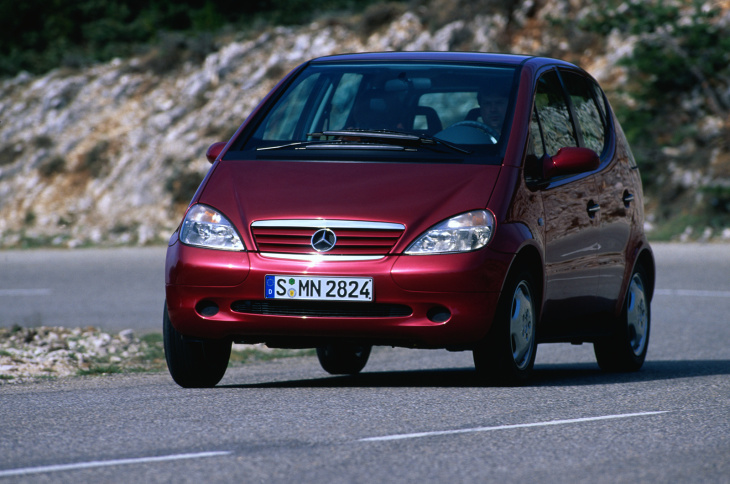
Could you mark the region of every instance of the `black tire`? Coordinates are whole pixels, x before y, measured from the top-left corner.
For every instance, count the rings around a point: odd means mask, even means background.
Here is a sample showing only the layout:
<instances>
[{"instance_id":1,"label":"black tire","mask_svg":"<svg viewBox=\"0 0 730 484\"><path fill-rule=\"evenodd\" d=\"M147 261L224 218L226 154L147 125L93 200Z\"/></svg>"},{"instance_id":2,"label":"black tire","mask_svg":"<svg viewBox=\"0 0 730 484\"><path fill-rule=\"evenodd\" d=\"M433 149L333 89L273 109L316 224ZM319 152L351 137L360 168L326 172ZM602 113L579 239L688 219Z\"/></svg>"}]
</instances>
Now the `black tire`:
<instances>
[{"instance_id":1,"label":"black tire","mask_svg":"<svg viewBox=\"0 0 730 484\"><path fill-rule=\"evenodd\" d=\"M322 368L327 372L334 375L354 375L359 373L365 366L369 358L372 347L367 345L341 344L331 344L317 348L317 355Z\"/></svg>"},{"instance_id":2,"label":"black tire","mask_svg":"<svg viewBox=\"0 0 730 484\"><path fill-rule=\"evenodd\" d=\"M188 341L172 325L165 305L163 320L163 338L165 353L168 369L174 381L183 388L205 388L214 387L223 377L227 368L232 345L230 340Z\"/></svg>"},{"instance_id":3,"label":"black tire","mask_svg":"<svg viewBox=\"0 0 730 484\"><path fill-rule=\"evenodd\" d=\"M473 351L475 367L480 378L484 383L510 386L521 385L529 379L534 365L537 346L537 323L536 294L534 280L530 272L524 269L517 271L509 277L499 301L492 327L487 336Z\"/></svg>"},{"instance_id":4,"label":"black tire","mask_svg":"<svg viewBox=\"0 0 730 484\"><path fill-rule=\"evenodd\" d=\"M650 303L647 292L647 276L643 267L637 266L630 280L621 314L615 324L613 334L594 343L594 352L600 368L605 371L628 372L637 371L642 367L648 350L651 318Z\"/></svg>"}]
</instances>

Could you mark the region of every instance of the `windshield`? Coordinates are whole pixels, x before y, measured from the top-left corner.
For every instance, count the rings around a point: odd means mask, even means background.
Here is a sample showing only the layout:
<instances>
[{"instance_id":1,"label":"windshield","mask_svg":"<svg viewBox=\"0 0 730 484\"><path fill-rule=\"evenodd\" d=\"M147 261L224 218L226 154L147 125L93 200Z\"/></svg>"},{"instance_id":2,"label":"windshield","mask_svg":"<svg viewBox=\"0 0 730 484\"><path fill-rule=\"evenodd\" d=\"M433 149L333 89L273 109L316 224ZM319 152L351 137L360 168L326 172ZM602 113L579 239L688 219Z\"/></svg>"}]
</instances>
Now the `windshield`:
<instances>
[{"instance_id":1,"label":"windshield","mask_svg":"<svg viewBox=\"0 0 730 484\"><path fill-rule=\"evenodd\" d=\"M311 158L364 159L418 161L461 161L473 163L500 163L510 126L515 74L513 67L481 65L456 65L452 63L400 62L314 63L305 68L243 133L234 145L235 151L246 151L246 159L306 159Z\"/></svg>"}]
</instances>

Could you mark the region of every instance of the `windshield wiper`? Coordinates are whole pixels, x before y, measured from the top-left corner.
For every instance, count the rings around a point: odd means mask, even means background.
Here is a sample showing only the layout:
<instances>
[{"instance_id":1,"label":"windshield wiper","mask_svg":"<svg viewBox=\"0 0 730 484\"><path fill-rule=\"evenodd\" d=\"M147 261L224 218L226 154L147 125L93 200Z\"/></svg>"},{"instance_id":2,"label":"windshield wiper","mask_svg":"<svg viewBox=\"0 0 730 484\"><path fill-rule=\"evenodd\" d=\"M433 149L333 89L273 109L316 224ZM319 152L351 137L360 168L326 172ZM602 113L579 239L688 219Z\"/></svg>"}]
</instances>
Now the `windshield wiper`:
<instances>
[{"instance_id":1,"label":"windshield wiper","mask_svg":"<svg viewBox=\"0 0 730 484\"><path fill-rule=\"evenodd\" d=\"M356 138L352 141L358 141L363 138L370 139L406 147L412 146L416 147L419 146L434 147L437 145L442 145L454 151L469 154L472 152L454 144L438 138L426 135L418 135L396 131L382 130L371 130L348 129L344 130L331 130L313 133L309 133L308 136L316 137L329 136L344 138ZM350 141L345 139L342 141Z\"/></svg>"},{"instance_id":2,"label":"windshield wiper","mask_svg":"<svg viewBox=\"0 0 730 484\"><path fill-rule=\"evenodd\" d=\"M258 151L269 151L291 149L299 150L306 149L316 149L320 150L333 149L359 149L363 150L368 149L395 151L407 150L407 146L400 144L388 143L364 142L357 140L312 140L308 141L294 142L281 145L255 148ZM315 133L315 135L320 135L320 133Z\"/></svg>"},{"instance_id":3,"label":"windshield wiper","mask_svg":"<svg viewBox=\"0 0 730 484\"><path fill-rule=\"evenodd\" d=\"M310 137L334 137L339 138L334 140L313 140L292 142L281 145L257 148L257 151L262 151L292 149L380 149L386 150L425 147L434 148L440 145L461 153L470 154L468 150L441 139L426 135L418 135L396 131L349 129L345 130L330 130L306 134Z\"/></svg>"},{"instance_id":4,"label":"windshield wiper","mask_svg":"<svg viewBox=\"0 0 730 484\"><path fill-rule=\"evenodd\" d=\"M266 147L257 147L256 150L259 151L276 150L292 148L305 147L308 145L313 144L323 143L323 141L315 140L311 141L304 141L288 143L283 145L270 146Z\"/></svg>"}]
</instances>

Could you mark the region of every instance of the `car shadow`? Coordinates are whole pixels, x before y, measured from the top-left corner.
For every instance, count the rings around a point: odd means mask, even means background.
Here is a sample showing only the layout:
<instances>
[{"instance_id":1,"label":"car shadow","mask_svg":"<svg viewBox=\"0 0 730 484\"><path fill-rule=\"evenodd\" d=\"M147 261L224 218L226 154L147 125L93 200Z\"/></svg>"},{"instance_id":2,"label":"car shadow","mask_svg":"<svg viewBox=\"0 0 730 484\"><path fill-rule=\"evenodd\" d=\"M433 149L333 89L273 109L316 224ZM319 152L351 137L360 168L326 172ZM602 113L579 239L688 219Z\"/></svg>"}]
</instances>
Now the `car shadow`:
<instances>
[{"instance_id":1,"label":"car shadow","mask_svg":"<svg viewBox=\"0 0 730 484\"><path fill-rule=\"evenodd\" d=\"M594 363L552 364L539 365L535 367L532 377L524 386L529 387L555 387L617 384L667 380L719 375L730 375L730 360L678 360L674 361L647 361L639 372L619 373L604 372ZM416 387L436 388L483 387L484 385L472 367L461 368L374 372L365 372L352 376L330 376L323 378L244 384L219 385L218 388L313 388Z\"/></svg>"}]
</instances>

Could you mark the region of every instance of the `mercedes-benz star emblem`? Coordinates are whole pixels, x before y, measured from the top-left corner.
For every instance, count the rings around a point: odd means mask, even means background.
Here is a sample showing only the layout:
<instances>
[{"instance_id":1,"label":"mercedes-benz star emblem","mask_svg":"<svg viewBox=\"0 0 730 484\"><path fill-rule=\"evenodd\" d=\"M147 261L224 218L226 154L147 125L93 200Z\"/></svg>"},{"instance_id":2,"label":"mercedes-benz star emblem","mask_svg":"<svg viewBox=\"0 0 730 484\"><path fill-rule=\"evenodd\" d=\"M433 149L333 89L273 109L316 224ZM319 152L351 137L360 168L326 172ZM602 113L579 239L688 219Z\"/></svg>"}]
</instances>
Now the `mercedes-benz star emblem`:
<instances>
[{"instance_id":1,"label":"mercedes-benz star emblem","mask_svg":"<svg viewBox=\"0 0 730 484\"><path fill-rule=\"evenodd\" d=\"M335 234L332 230L324 228L316 231L313 235L311 239L311 246L318 252L326 252L332 250L336 244L337 238Z\"/></svg>"}]
</instances>

